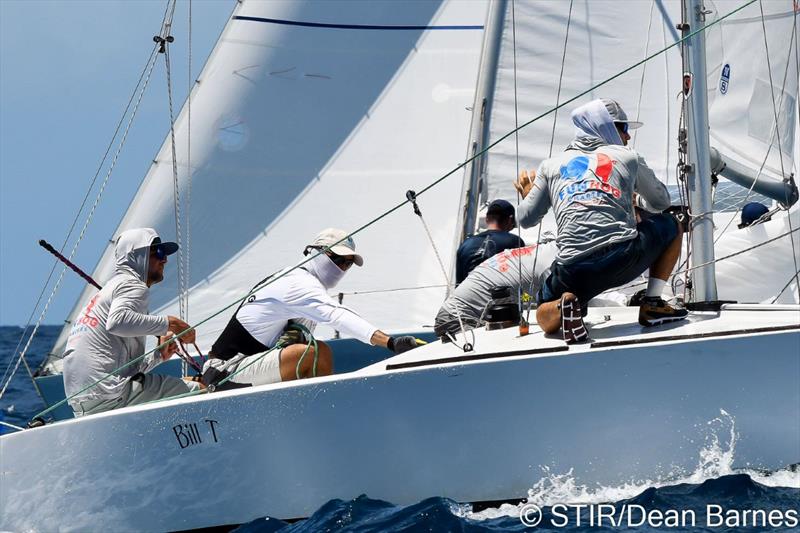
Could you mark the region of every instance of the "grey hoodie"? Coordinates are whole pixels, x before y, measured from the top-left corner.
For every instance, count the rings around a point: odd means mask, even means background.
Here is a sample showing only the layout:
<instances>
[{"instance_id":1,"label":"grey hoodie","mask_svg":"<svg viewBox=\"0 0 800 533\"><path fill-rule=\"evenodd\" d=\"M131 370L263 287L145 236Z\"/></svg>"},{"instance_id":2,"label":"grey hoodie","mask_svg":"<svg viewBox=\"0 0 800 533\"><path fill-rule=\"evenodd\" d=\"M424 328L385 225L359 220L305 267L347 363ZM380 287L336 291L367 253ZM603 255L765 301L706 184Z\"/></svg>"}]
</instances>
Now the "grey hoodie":
<instances>
[{"instance_id":1,"label":"grey hoodie","mask_svg":"<svg viewBox=\"0 0 800 533\"><path fill-rule=\"evenodd\" d=\"M150 245L158 235L152 228L141 228L123 231L117 239L115 250L116 265L114 275L90 301L75 321L66 345L63 372L65 390L67 398L145 352L145 336L166 334L168 327L167 316L154 316L148 314L149 289L146 284ZM121 395L129 378L139 372L147 371L160 362L160 356L156 353L104 380L69 402L74 407L78 401L115 398Z\"/></svg>"},{"instance_id":2,"label":"grey hoodie","mask_svg":"<svg viewBox=\"0 0 800 533\"><path fill-rule=\"evenodd\" d=\"M572 117L576 130L576 137L563 154L543 161L538 169L532 190L520 204L516 218L524 229L538 223L552 205L558 227L557 245L558 249L557 261L563 264L574 262L607 245L632 239L638 236L633 207L633 192L638 192L642 200L639 205L648 211L659 212L670 206L670 198L667 190L637 152L624 146L611 117L600 99L574 110Z\"/></svg>"}]
</instances>

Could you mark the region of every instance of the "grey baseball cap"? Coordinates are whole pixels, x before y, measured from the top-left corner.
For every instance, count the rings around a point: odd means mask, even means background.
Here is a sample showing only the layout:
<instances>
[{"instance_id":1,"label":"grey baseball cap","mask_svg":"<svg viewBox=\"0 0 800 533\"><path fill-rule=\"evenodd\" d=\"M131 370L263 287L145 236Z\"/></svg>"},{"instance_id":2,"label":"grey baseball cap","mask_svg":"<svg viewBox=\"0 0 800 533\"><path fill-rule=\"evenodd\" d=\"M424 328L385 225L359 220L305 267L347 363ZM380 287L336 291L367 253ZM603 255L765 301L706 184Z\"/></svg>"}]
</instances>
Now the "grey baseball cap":
<instances>
[{"instance_id":1,"label":"grey baseball cap","mask_svg":"<svg viewBox=\"0 0 800 533\"><path fill-rule=\"evenodd\" d=\"M628 120L627 115L622 108L619 103L611 99L604 99L601 100L615 123L627 123L629 128L632 129L640 128L644 124L641 122Z\"/></svg>"}]
</instances>

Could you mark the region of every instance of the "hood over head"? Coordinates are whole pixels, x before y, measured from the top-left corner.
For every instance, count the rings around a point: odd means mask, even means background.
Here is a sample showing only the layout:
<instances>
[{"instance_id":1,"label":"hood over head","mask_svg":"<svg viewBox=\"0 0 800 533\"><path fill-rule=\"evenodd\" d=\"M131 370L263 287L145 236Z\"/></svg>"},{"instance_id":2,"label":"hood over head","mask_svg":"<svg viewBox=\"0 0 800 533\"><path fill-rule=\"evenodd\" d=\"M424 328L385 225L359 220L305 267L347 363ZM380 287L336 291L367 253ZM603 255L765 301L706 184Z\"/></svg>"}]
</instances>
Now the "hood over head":
<instances>
[{"instance_id":1,"label":"hood over head","mask_svg":"<svg viewBox=\"0 0 800 533\"><path fill-rule=\"evenodd\" d=\"M127 272L132 274L143 282L147 282L148 263L151 245L161 242L158 234L153 228L134 228L122 232L117 238L115 246L115 273ZM168 242L162 243L166 249L167 256L179 249L177 243Z\"/></svg>"},{"instance_id":2,"label":"hood over head","mask_svg":"<svg viewBox=\"0 0 800 533\"><path fill-rule=\"evenodd\" d=\"M603 99L596 99L573 110L571 116L575 129L575 138L568 148L573 148L581 150L593 150L602 145L623 145L622 139L615 125L612 117Z\"/></svg>"}]
</instances>

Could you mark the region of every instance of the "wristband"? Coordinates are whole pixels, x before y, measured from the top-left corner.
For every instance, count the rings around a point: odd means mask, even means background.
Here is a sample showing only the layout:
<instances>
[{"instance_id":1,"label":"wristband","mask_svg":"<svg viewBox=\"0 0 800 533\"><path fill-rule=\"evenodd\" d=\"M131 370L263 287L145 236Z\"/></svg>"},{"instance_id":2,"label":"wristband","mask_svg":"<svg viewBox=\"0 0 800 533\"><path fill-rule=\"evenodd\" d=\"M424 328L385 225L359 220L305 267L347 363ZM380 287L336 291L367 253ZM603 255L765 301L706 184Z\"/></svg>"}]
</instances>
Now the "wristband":
<instances>
[{"instance_id":1,"label":"wristband","mask_svg":"<svg viewBox=\"0 0 800 533\"><path fill-rule=\"evenodd\" d=\"M389 337L389 339L387 343L387 347L390 351L394 352L395 346L395 341L394 337Z\"/></svg>"}]
</instances>

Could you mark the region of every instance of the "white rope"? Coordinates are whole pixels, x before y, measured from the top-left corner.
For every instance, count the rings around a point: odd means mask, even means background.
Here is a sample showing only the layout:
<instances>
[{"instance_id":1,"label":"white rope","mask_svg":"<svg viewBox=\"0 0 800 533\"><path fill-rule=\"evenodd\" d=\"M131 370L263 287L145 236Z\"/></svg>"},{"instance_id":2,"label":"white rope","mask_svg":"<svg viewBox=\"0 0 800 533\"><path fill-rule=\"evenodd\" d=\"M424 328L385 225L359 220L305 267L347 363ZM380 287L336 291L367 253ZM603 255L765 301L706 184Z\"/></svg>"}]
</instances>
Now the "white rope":
<instances>
[{"instance_id":1,"label":"white rope","mask_svg":"<svg viewBox=\"0 0 800 533\"><path fill-rule=\"evenodd\" d=\"M771 99L775 124L775 130L777 138L777 146L781 171L781 177L785 182L786 176L783 160L783 156L779 125L778 105L776 105L772 71L763 6L763 0L759 0L759 5L761 17L762 31L764 39L765 51L769 77ZM794 243L794 239L790 237L794 267L796 272L795 276L798 286L798 294L800 297L800 278L797 273L798 269L797 256ZM787 205L787 220L791 232L792 226L791 217L788 213L789 206ZM796 22L793 26L793 37L795 33ZM787 71L788 67L789 59L787 62ZM786 203L788 204L788 197Z\"/></svg>"},{"instance_id":2,"label":"white rope","mask_svg":"<svg viewBox=\"0 0 800 533\"><path fill-rule=\"evenodd\" d=\"M192 94L194 85L192 63L192 0L188 0L188 75L189 81L188 86L187 109L187 178L186 207L184 216L186 228L185 231L185 245L183 246L185 253L185 261L186 291L184 297L184 306L186 313L186 320L189 321L189 292L188 287L190 283L190 254L191 246L190 231L191 227L190 220L191 199L192 187L192 176L191 141Z\"/></svg>"},{"instance_id":3,"label":"white rope","mask_svg":"<svg viewBox=\"0 0 800 533\"><path fill-rule=\"evenodd\" d=\"M169 39L176 2L172 0L170 15L163 25L161 37L165 60L170 129L170 143L173 180L173 194L175 217L176 237L177 243L182 244L181 220L180 198L175 136L173 99L172 97L171 68L169 46ZM185 296L187 292L185 272L185 254L179 247L178 254L179 282L179 291L178 298L180 318L186 320Z\"/></svg>"}]
</instances>

